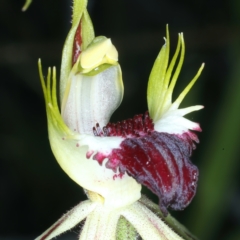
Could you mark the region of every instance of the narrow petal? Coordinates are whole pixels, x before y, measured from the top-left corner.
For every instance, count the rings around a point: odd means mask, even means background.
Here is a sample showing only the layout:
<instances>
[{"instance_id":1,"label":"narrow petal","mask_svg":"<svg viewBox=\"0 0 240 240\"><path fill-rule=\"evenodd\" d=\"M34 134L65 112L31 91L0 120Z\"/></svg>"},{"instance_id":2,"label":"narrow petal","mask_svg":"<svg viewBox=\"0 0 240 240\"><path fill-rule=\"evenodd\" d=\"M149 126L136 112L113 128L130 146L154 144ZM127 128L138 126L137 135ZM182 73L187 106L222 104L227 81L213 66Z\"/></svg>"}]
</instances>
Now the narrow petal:
<instances>
[{"instance_id":1,"label":"narrow petal","mask_svg":"<svg viewBox=\"0 0 240 240\"><path fill-rule=\"evenodd\" d=\"M165 43L161 49L159 54L156 59L149 78L147 93L148 107L151 118L155 121L156 120L161 116L161 108L165 94L165 92L167 89L168 84L169 83L165 82L165 77L168 64L169 54L170 45L168 27L167 25L167 38L165 39Z\"/></svg>"},{"instance_id":2,"label":"narrow petal","mask_svg":"<svg viewBox=\"0 0 240 240\"><path fill-rule=\"evenodd\" d=\"M81 232L79 240L116 240L116 234L117 224L120 217L120 209L116 210L110 211L105 207L101 205L98 205L93 212L91 212L88 216L83 228L82 232Z\"/></svg>"},{"instance_id":3,"label":"narrow petal","mask_svg":"<svg viewBox=\"0 0 240 240\"><path fill-rule=\"evenodd\" d=\"M150 240L148 239L155 240L173 240L171 239L178 240L184 240L179 236L170 228L159 218L156 216L142 204L138 202L136 202L126 209L122 211L122 215L135 227L138 233L139 233L143 240Z\"/></svg>"},{"instance_id":4,"label":"narrow petal","mask_svg":"<svg viewBox=\"0 0 240 240\"><path fill-rule=\"evenodd\" d=\"M89 200L82 202L76 206L62 217L54 224L42 234L34 240L49 240L69 230L74 227L88 216L96 207L96 203L94 203Z\"/></svg>"},{"instance_id":5,"label":"narrow petal","mask_svg":"<svg viewBox=\"0 0 240 240\"><path fill-rule=\"evenodd\" d=\"M202 71L205 65L204 62L199 69L197 73L194 77L190 82L179 96L172 105L170 109L171 110L177 109L187 94L195 83L201 74Z\"/></svg>"},{"instance_id":6,"label":"narrow petal","mask_svg":"<svg viewBox=\"0 0 240 240\"><path fill-rule=\"evenodd\" d=\"M150 200L144 195L142 195L141 199L138 201L142 204L150 211L151 211L151 214L149 215L153 214L158 217L158 218L163 219L164 223L169 226L170 230L171 229L185 240L197 240L197 238L189 232L189 230L175 219L174 217L169 214L168 215L167 217L164 217L162 212L160 210L158 205L154 203Z\"/></svg>"},{"instance_id":7,"label":"narrow petal","mask_svg":"<svg viewBox=\"0 0 240 240\"><path fill-rule=\"evenodd\" d=\"M183 35L182 33L179 34L178 43L175 53L168 67L170 44L168 26L166 28L166 41L161 50L154 64L149 78L147 94L148 106L150 116L155 123L161 119L168 111L176 110L179 106L184 98L190 90L200 75L204 67L203 63L195 76L184 90L173 103L172 97L173 91L175 86L183 64L185 52L185 45ZM177 62L178 56L180 61Z\"/></svg>"}]
</instances>

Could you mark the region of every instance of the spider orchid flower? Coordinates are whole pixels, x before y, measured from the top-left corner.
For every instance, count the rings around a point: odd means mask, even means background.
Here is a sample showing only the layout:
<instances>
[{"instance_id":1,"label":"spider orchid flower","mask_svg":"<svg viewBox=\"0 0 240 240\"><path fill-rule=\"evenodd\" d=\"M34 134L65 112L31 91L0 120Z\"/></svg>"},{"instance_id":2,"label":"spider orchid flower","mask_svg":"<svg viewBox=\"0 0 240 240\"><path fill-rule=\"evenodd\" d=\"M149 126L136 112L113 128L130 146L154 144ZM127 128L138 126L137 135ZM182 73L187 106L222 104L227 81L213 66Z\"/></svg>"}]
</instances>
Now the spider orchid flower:
<instances>
[{"instance_id":1,"label":"spider orchid flower","mask_svg":"<svg viewBox=\"0 0 240 240\"><path fill-rule=\"evenodd\" d=\"M175 101L172 100L172 94L184 60L185 48L183 34L179 34L178 44L174 55L169 64L169 51L170 47L168 27L167 26L165 42L155 62L149 78L147 93L148 110L145 114L114 124L108 122L112 114L120 104L123 96L123 87L121 70L118 61L118 53L111 40L103 36L95 37L93 27L86 8L87 0L74 0L72 26L65 43L63 50L60 81L60 94L61 112L58 106L56 88L56 69L49 68L46 83L43 76L41 64L39 59L39 72L46 105L49 139L52 150L59 164L69 177L83 188L88 198L75 207L36 239L38 240L51 239L68 230L85 220L79 239L89 240L94 239L126 239L131 240L139 236L143 239L194 239L187 230L173 219L168 212L167 207L176 210L182 210L190 203L196 192L198 176L198 170L189 159L198 140L195 131L201 131L200 125L183 117L188 113L202 109L204 106L195 106L179 109L180 104L199 76L204 66L203 64L196 75ZM159 197L159 206L154 205L145 197L141 195L141 188L143 184Z\"/></svg>"}]
</instances>

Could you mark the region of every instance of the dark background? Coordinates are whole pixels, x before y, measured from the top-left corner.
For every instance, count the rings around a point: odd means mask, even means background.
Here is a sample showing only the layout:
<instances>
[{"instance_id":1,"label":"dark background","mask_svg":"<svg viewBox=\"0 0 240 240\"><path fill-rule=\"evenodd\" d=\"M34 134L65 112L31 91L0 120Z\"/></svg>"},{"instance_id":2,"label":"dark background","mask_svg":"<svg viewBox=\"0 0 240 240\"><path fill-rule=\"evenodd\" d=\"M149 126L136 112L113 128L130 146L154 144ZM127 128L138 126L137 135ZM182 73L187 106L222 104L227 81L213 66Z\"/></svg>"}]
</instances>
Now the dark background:
<instances>
[{"instance_id":1,"label":"dark background","mask_svg":"<svg viewBox=\"0 0 240 240\"><path fill-rule=\"evenodd\" d=\"M178 32L184 32L186 47L186 55L184 65L175 92L175 98L192 78L202 62L207 63L204 72L181 106L203 104L205 109L187 116L193 121L200 122L203 130L199 135L201 141L191 160L200 168L200 176L197 194L190 206L182 212L173 212L172 214L202 240L219 239L234 240L240 239L240 161L239 157L240 106L240 2L236 0L194 0L89 0L89 11L95 27L96 35L104 35L111 38L119 52L125 87L125 95L122 105L114 114L112 121L122 120L147 111L146 90L149 73L154 61L164 41L166 23L170 25L171 45L171 54L175 49ZM47 67L55 65L60 70L61 50L67 33L70 27L72 0L34 0L28 12L22 13L21 10L24 0L0 0L0 9L0 149L0 239L33 239L47 228L64 213L85 198L82 189L78 186L60 169L51 152L48 141L45 108L37 68L37 60L41 56L45 72ZM77 239L78 228L71 233Z\"/></svg>"}]
</instances>

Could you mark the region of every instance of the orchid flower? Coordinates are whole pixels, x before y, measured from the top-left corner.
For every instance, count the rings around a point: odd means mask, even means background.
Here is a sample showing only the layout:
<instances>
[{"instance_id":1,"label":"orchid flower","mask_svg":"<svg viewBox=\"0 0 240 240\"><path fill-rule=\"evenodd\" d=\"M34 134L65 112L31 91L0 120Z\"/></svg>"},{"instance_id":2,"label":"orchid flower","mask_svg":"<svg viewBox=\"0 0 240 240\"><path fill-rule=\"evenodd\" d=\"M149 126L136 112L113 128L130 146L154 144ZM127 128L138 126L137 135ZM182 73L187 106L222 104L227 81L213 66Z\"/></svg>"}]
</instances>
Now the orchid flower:
<instances>
[{"instance_id":1,"label":"orchid flower","mask_svg":"<svg viewBox=\"0 0 240 240\"><path fill-rule=\"evenodd\" d=\"M169 64L170 43L168 27L167 26L165 42L155 62L150 75L147 92L148 110L145 114L115 124L109 123L110 117L120 104L123 97L123 86L121 70L118 60L118 52L110 39L102 36L95 37L93 27L86 8L88 0L74 0L73 5L72 27L68 35L63 49L60 79L60 99L61 111L58 106L56 84L56 68L49 68L46 82L44 79L40 59L38 67L46 105L49 137L51 148L59 164L69 177L84 189L88 199L76 206L36 239L41 240L51 239L68 230L85 220L79 239L83 240L100 239L112 240L116 239L133 240L140 236L143 240L152 239L194 239L188 231L168 214L168 208L175 210L182 210L190 203L196 192L198 176L198 170L189 159L198 140L195 131L201 131L200 125L183 117L188 113L202 109L200 105L179 109L179 105L196 81L205 65L202 65L196 75L182 92L177 99L173 101L172 94L184 60L185 48L183 33L179 34L178 43L175 54ZM159 197L159 207L141 194L142 184L148 188Z\"/></svg>"}]
</instances>

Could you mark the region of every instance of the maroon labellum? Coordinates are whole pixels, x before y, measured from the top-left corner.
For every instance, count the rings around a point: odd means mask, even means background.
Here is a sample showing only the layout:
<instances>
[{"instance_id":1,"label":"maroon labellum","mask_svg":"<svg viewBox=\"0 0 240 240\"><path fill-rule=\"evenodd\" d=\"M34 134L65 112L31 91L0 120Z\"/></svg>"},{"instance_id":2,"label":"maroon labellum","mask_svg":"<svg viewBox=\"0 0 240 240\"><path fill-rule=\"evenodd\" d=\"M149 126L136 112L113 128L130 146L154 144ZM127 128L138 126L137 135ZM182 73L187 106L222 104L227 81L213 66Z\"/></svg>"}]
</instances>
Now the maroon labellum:
<instances>
[{"instance_id":1,"label":"maroon labellum","mask_svg":"<svg viewBox=\"0 0 240 240\"><path fill-rule=\"evenodd\" d=\"M189 160L193 149L195 149L195 142L198 142L198 138L193 132L189 131L182 134L171 134L163 132L155 132L153 123L147 112L144 116L138 115L131 119L113 124L110 123L101 131L96 134L96 128L94 128L95 135L100 136L121 136L124 138L119 148L115 149L108 155L97 153L93 158L102 164L104 158L107 157L106 167L116 171L118 168L121 174L126 172L140 183L144 185L159 197L159 204L162 211L166 216L168 212L167 209L169 207L174 210L182 210L190 203L196 192L198 176L198 168Z\"/></svg>"}]
</instances>

